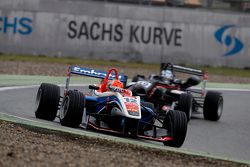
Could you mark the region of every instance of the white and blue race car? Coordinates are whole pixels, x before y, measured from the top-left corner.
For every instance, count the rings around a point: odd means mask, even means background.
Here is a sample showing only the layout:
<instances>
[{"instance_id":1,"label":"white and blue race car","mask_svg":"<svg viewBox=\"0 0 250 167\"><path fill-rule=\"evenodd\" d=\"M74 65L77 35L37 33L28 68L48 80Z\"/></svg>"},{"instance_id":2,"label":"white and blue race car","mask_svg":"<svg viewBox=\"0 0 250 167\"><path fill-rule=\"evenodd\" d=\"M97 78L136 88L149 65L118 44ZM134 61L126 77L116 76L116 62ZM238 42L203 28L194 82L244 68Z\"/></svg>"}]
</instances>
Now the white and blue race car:
<instances>
[{"instance_id":1,"label":"white and blue race car","mask_svg":"<svg viewBox=\"0 0 250 167\"><path fill-rule=\"evenodd\" d=\"M186 116L183 112L170 110L166 114L163 120L158 118L157 114L154 111L154 104L147 102L143 102L140 100L140 96L132 96L132 91L123 88L126 87L127 76L123 75L119 75L116 69L110 69L107 73L102 71L87 68L83 68L76 66L70 66L68 72L65 89L63 96L60 96L60 87L56 85L47 83L42 83L39 88L37 93L35 114L36 118L53 121L58 115L61 125L75 128L80 127L87 129L105 132L115 134L162 142L167 146L180 147L184 142L187 130L187 120ZM69 87L70 79L72 74L93 77L102 79L101 84L89 85L88 95L78 90L70 90Z\"/></svg>"}]
</instances>

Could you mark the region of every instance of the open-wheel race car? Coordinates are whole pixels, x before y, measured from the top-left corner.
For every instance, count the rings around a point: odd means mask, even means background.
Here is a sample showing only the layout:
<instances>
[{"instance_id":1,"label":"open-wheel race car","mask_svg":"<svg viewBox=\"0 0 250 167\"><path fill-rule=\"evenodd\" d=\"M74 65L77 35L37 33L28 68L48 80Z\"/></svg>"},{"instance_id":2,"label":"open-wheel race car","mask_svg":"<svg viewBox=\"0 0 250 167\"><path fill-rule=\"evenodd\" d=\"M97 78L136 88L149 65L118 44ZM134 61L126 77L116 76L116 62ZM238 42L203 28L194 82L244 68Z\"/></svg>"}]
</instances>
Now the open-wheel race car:
<instances>
[{"instance_id":1,"label":"open-wheel race car","mask_svg":"<svg viewBox=\"0 0 250 167\"><path fill-rule=\"evenodd\" d=\"M188 122L193 114L198 114L202 113L201 109L203 109L203 114L205 119L215 121L219 120L222 114L223 106L223 98L222 93L215 91L206 91L206 84L208 77L207 73L201 70L199 70L171 64L172 63L162 63L159 75L152 74L148 77L141 75L137 75L132 78L132 82L126 86L132 91L133 95L140 96L142 100L153 103L156 109L157 114L163 117L168 110L177 110L182 111L186 114ZM191 75L184 81L177 79L175 74L176 72L188 75ZM198 85L201 84L201 88L199 89L192 87Z\"/></svg>"},{"instance_id":2,"label":"open-wheel race car","mask_svg":"<svg viewBox=\"0 0 250 167\"><path fill-rule=\"evenodd\" d=\"M60 96L60 87L56 85L47 83L42 83L37 91L35 114L36 118L52 121L57 117L59 118L61 125L75 128L80 127L87 129L93 130L125 136L162 142L167 146L180 147L183 143L185 139L187 130L187 120L186 116L183 112L170 110L165 114L164 119L160 119L155 112L154 105L149 102L142 102L139 96L132 96L132 92L125 88L127 80L127 76L123 75L119 75L116 69L110 69L107 73L99 70L77 67L79 66L70 66L69 69L63 96ZM77 90L70 90L69 86L70 80L72 74L100 78L101 80L100 84L89 85L87 94Z\"/></svg>"}]
</instances>

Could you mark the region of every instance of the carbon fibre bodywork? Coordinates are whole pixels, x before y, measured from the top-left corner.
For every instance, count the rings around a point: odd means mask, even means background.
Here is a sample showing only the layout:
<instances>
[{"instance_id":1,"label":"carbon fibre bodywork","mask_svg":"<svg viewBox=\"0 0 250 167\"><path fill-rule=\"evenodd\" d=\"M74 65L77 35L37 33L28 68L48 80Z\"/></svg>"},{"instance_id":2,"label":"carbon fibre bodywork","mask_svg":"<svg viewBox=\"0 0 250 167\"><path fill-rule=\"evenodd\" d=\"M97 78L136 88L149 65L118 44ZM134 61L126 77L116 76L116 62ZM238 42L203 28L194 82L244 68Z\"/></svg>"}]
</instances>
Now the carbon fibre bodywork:
<instances>
[{"instance_id":1,"label":"carbon fibre bodywork","mask_svg":"<svg viewBox=\"0 0 250 167\"><path fill-rule=\"evenodd\" d=\"M189 120L192 114L201 114L200 109L204 109L204 103L208 104L209 102L207 94L213 94L212 96L220 101L220 105L215 102L213 104L218 106L218 109L213 109L209 114L217 115L215 119L210 120L217 120L220 118L222 111L219 106L223 106L223 98L220 92L214 92L206 91L206 84L208 77L207 73L201 70L194 69L175 65L168 63L161 63L160 75L152 74L148 77L140 75L135 75L131 82L126 87L132 91L133 95L137 95L141 97L145 101L153 103L157 111L158 116L164 118L165 113L169 110L179 110L184 112ZM191 75L184 81L175 78L175 72ZM171 78L164 76L164 71L170 71L174 76ZM201 89L192 87L197 85L201 84ZM206 111L211 110L206 108ZM207 117L204 115L205 119Z\"/></svg>"}]
</instances>

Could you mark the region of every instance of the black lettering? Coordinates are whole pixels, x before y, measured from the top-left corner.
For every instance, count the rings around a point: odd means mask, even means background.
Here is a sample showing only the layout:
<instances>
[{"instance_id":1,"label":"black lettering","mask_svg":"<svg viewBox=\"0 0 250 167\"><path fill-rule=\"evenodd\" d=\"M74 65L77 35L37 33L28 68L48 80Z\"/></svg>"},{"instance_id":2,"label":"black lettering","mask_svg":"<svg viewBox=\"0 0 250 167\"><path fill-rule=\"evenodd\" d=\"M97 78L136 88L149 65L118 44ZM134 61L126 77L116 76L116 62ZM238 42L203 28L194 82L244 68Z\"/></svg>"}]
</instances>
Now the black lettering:
<instances>
[{"instance_id":1,"label":"black lettering","mask_svg":"<svg viewBox=\"0 0 250 167\"><path fill-rule=\"evenodd\" d=\"M81 37L81 36L85 36L87 40L88 38L89 40L88 29L86 23L87 22L82 22L80 29L80 31L78 35L78 39L82 38Z\"/></svg>"},{"instance_id":2,"label":"black lettering","mask_svg":"<svg viewBox=\"0 0 250 167\"><path fill-rule=\"evenodd\" d=\"M100 29L100 24L96 22L92 23L92 24L90 28L90 36L92 40L97 40L101 37L100 36L97 32L98 29Z\"/></svg>"},{"instance_id":3,"label":"black lettering","mask_svg":"<svg viewBox=\"0 0 250 167\"><path fill-rule=\"evenodd\" d=\"M148 44L150 42L151 38L151 27L148 28L148 32L146 35L145 30L147 28L143 27L142 26L141 33L141 39L144 44ZM148 39L145 39L145 35L147 38Z\"/></svg>"},{"instance_id":4,"label":"black lettering","mask_svg":"<svg viewBox=\"0 0 250 167\"><path fill-rule=\"evenodd\" d=\"M162 29L158 27L155 27L154 30L154 36L153 43L156 44L157 40L157 38L159 42L158 42L161 46L162 42Z\"/></svg>"},{"instance_id":5,"label":"black lettering","mask_svg":"<svg viewBox=\"0 0 250 167\"><path fill-rule=\"evenodd\" d=\"M118 42L122 41L123 37L123 32L122 34L123 26L120 24L119 24L115 26L115 33L114 40Z\"/></svg>"},{"instance_id":6,"label":"black lettering","mask_svg":"<svg viewBox=\"0 0 250 167\"><path fill-rule=\"evenodd\" d=\"M70 21L68 25L69 31L67 34L70 39L71 37L71 39L76 37L77 33L76 27L77 25L76 21Z\"/></svg>"},{"instance_id":7,"label":"black lettering","mask_svg":"<svg viewBox=\"0 0 250 167\"><path fill-rule=\"evenodd\" d=\"M112 41L112 29L113 25L111 24L109 24L109 29L106 29L105 23L103 23L102 26L102 31L103 29L102 34L102 40L105 40L105 34L108 34L109 36L109 41Z\"/></svg>"},{"instance_id":8,"label":"black lettering","mask_svg":"<svg viewBox=\"0 0 250 167\"><path fill-rule=\"evenodd\" d=\"M182 30L180 29L175 29L175 38L174 42L175 46L182 46L181 41L180 41L182 37L181 34Z\"/></svg>"},{"instance_id":9,"label":"black lettering","mask_svg":"<svg viewBox=\"0 0 250 167\"><path fill-rule=\"evenodd\" d=\"M130 36L129 41L132 42L133 42L133 40L134 38L136 42L139 43L140 43L138 39L136 31L137 32L139 28L139 26L133 27L135 26L131 26L130 29Z\"/></svg>"},{"instance_id":10,"label":"black lettering","mask_svg":"<svg viewBox=\"0 0 250 167\"><path fill-rule=\"evenodd\" d=\"M168 34L166 28L162 29L164 30L165 40L167 45L169 45L172 39L173 33L174 30L172 28L169 35Z\"/></svg>"}]
</instances>

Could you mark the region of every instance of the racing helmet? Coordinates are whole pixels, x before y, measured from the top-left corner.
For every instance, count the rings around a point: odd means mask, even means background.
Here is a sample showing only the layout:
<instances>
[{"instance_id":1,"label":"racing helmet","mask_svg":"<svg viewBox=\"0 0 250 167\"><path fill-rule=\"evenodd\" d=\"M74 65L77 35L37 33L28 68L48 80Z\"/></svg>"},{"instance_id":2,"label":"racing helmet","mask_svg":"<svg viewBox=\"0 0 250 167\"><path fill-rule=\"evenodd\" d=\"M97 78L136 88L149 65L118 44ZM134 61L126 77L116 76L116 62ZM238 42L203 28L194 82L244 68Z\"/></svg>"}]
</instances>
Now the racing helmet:
<instances>
[{"instance_id":1,"label":"racing helmet","mask_svg":"<svg viewBox=\"0 0 250 167\"><path fill-rule=\"evenodd\" d=\"M123 88L123 83L120 81L116 79L115 79L111 81L110 86L116 87Z\"/></svg>"},{"instance_id":2,"label":"racing helmet","mask_svg":"<svg viewBox=\"0 0 250 167\"><path fill-rule=\"evenodd\" d=\"M161 73L161 75L167 79L172 80L174 79L174 75L172 71L170 70L162 70Z\"/></svg>"}]
</instances>

